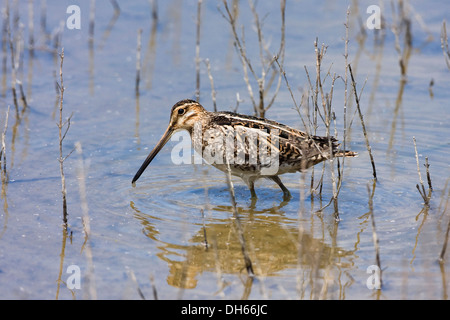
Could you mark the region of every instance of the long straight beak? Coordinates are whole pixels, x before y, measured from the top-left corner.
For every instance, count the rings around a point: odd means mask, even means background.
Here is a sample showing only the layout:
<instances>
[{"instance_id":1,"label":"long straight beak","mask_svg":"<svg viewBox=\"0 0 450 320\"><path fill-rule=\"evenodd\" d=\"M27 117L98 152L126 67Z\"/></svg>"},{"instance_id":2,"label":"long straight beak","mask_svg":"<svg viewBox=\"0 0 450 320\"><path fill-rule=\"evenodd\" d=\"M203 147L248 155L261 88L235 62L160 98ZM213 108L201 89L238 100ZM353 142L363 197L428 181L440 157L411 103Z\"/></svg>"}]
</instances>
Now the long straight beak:
<instances>
[{"instance_id":1,"label":"long straight beak","mask_svg":"<svg viewBox=\"0 0 450 320\"><path fill-rule=\"evenodd\" d=\"M147 157L135 175L132 181L133 186L139 178L153 159L163 147L165 145L172 135L174 131L172 125L169 125L162 137L154 148Z\"/></svg>"}]
</instances>

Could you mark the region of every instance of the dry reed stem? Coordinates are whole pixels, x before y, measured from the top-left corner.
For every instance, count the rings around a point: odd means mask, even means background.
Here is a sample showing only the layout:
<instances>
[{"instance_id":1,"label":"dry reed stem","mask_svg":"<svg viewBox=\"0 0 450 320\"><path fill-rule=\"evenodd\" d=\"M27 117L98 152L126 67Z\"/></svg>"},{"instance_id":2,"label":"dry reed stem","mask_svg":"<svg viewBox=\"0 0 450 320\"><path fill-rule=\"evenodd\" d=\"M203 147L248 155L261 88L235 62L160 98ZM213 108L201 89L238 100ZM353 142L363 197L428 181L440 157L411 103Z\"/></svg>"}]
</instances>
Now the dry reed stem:
<instances>
[{"instance_id":1,"label":"dry reed stem","mask_svg":"<svg viewBox=\"0 0 450 320\"><path fill-rule=\"evenodd\" d=\"M338 77L336 74L331 75L331 65L324 78L321 77L322 63L328 47L323 44L319 49L318 44L318 39L316 38L314 45L316 57L316 75L315 86L314 88L306 66L305 69L309 85L309 89L311 92L311 96L313 108L313 119L309 118L312 129L314 135L317 134L318 120L319 116L325 126L330 148L329 152L331 155L330 161L331 163L330 168L331 174L333 195L329 202L318 210L316 212L322 211L332 203L334 204L334 216L336 223L340 220L339 216L338 197L342 183L343 173L343 165L341 170L340 160L337 158L337 178L335 175L333 162L334 158L332 150L331 133L331 122L334 121L334 136L337 136L336 118L332 106L334 87L335 82ZM321 176L317 187L314 189L314 170L311 176L311 196L313 191L319 189L319 196L322 197L322 189L325 170L325 163L323 163ZM328 76L331 77L331 82L329 92L324 92L324 84ZM346 106L344 106L344 120L346 120ZM319 93L322 109L322 113L319 105ZM344 127L344 143L346 138L346 130ZM348 37L348 30L345 35ZM344 102L346 105L346 96Z\"/></svg>"},{"instance_id":2,"label":"dry reed stem","mask_svg":"<svg viewBox=\"0 0 450 320\"><path fill-rule=\"evenodd\" d=\"M306 66L305 69L311 94L313 109L313 120L309 114L309 107L307 115L309 122L309 127L305 122L299 106L296 101L283 68L275 56L275 61L280 69L280 73L284 78L287 87L305 129L307 135L310 136L310 130L315 136L318 126L317 117L319 116L325 125L330 147L330 154L332 154L330 129L332 120L335 124L335 135L337 135L336 121L334 113L332 110L332 100L335 81L338 78L335 73L332 77L329 69L324 79L321 76L321 71L322 61L327 48L323 43L319 50L317 37L314 43L316 58L316 79L314 88ZM328 204L320 208L317 213L328 207L333 201L334 205L334 213L335 221L339 221L338 202L337 200L342 183L343 171L340 166L340 161L337 162L338 174L336 179L332 157L331 162L331 171L333 192L333 196ZM324 82L329 75L331 78L330 92L324 92ZM320 187L320 197L322 192L323 179L325 171L325 165L322 166L322 175L316 190ZM314 183L314 167L311 176L311 197L313 197ZM318 100L320 92L321 105L324 112L320 111ZM304 97L302 95L302 104Z\"/></svg>"},{"instance_id":3,"label":"dry reed stem","mask_svg":"<svg viewBox=\"0 0 450 320\"><path fill-rule=\"evenodd\" d=\"M222 0L227 15L220 11L225 20L230 24L234 40L234 44L239 56L244 74L244 80L246 84L249 95L253 105L255 115L261 117L265 117L265 113L273 104L280 88L282 75L278 72L279 76L277 84L272 97L266 107L264 100L273 82L273 76L269 81L269 85L266 86L266 77L269 70L277 72L273 65L277 56L281 59L281 64L283 64L284 58L285 36L285 0L280 1L281 15L281 29L280 46L277 54L273 56L270 54L266 43L264 40L259 17L256 11L254 3L250 0L249 5L254 17L257 32L259 47L261 67L261 75L258 76L247 55L245 44L244 28L242 26L242 35L238 37L236 22L236 14L237 10L235 9L236 3L233 4L233 14L229 8L226 0ZM248 69L258 85L258 104L256 101L252 86L250 82ZM264 57L269 56L269 58Z\"/></svg>"},{"instance_id":4,"label":"dry reed stem","mask_svg":"<svg viewBox=\"0 0 450 320\"><path fill-rule=\"evenodd\" d=\"M326 126L330 123L329 115L326 108L326 98L323 89L323 82L321 78L321 69L322 61L328 47L323 44L319 50L318 45L318 41L317 37L314 43L316 58L316 83L315 98L316 108L318 108L318 94L320 91L320 95L325 118L323 120ZM329 129L329 126L326 128ZM318 109L320 115L319 109Z\"/></svg>"},{"instance_id":5,"label":"dry reed stem","mask_svg":"<svg viewBox=\"0 0 450 320\"><path fill-rule=\"evenodd\" d=\"M426 168L427 181L429 188L429 190L433 190L432 186L430 173L429 170L430 165L429 165L428 161L428 157L425 157L425 163L424 165Z\"/></svg>"},{"instance_id":6,"label":"dry reed stem","mask_svg":"<svg viewBox=\"0 0 450 320\"><path fill-rule=\"evenodd\" d=\"M317 134L318 124L318 120L317 116L319 115L324 124L327 126L326 121L320 111L318 104L319 82L321 87L323 87L322 81L320 78L321 61L325 52L326 47L323 43L322 50L318 50L317 43L318 39L316 38L314 44L316 56L316 74L315 89L312 83L307 67L305 65L304 67L308 82L309 86L309 90L308 97L311 97L311 101L313 110L312 114L312 121L310 116L309 107L309 103L307 106L307 114L312 134L315 135ZM314 188L315 171L315 167L312 168L311 173L311 184L310 182L311 190L311 200L314 196L314 192L319 188L319 196L321 199L322 193L323 180L325 172L325 162L322 165L322 173L316 188ZM319 212L329 206L334 197L333 197L327 205L318 210ZM305 124L305 129L309 137L308 128ZM319 70L319 76L317 73Z\"/></svg>"},{"instance_id":7,"label":"dry reed stem","mask_svg":"<svg viewBox=\"0 0 450 320\"><path fill-rule=\"evenodd\" d=\"M352 71L351 65L349 64L348 66L353 88L357 109L360 118L367 149L369 153L370 158L373 171L373 176L376 181L377 177L375 165L375 164L371 150L371 148L368 137L364 122L363 116L361 111L359 102L358 93L356 88L356 84Z\"/></svg>"},{"instance_id":8,"label":"dry reed stem","mask_svg":"<svg viewBox=\"0 0 450 320\"><path fill-rule=\"evenodd\" d=\"M63 147L62 145L64 137L62 133L63 123L62 117L63 107L64 84L63 81L63 72L62 72L64 56L64 49L63 47L60 56L60 86L59 84L60 92L60 97L59 114L60 114L58 127L59 131L59 149L60 155L59 159L60 167L60 171L62 187L63 211L63 220L65 229L67 229L67 215L66 188L64 172L63 165Z\"/></svg>"},{"instance_id":9,"label":"dry reed stem","mask_svg":"<svg viewBox=\"0 0 450 320\"><path fill-rule=\"evenodd\" d=\"M64 229L67 229L68 225L68 220L67 203L66 199L67 195L66 185L64 171L63 163L70 155L74 150L74 148L70 153L63 157L63 141L70 127L71 116L63 123L63 106L64 92L63 71L64 51L63 47L60 56L60 79L59 88L60 92L59 115L59 123L57 123L59 134L59 158L61 181L61 188L63 204L63 219ZM64 134L63 131L64 126L65 128Z\"/></svg>"},{"instance_id":10,"label":"dry reed stem","mask_svg":"<svg viewBox=\"0 0 450 320\"><path fill-rule=\"evenodd\" d=\"M330 131L331 121L332 117L335 121L334 113L331 108L333 92L334 84L336 78L335 74L332 79L331 89L329 95L327 94L325 98L326 102L326 122L325 124L326 128L326 134L328 138L328 142L330 147L329 151L331 156L330 159L331 164L330 167L332 182L332 188L333 196L332 198L334 206L334 216L336 223L340 220L339 216L338 203L338 198L339 190L336 181L333 162L334 162L335 157L333 156L331 136ZM339 160L337 157L338 175L338 185L341 186L341 175L339 174L340 164ZM335 136L337 136L336 127L335 123Z\"/></svg>"},{"instance_id":11,"label":"dry reed stem","mask_svg":"<svg viewBox=\"0 0 450 320\"><path fill-rule=\"evenodd\" d=\"M226 21L230 24L234 39L234 45L239 55L243 70L244 74L244 80L247 86L247 89L254 108L254 113L257 114L258 112L257 106L254 98L252 86L251 86L248 75L248 68L256 80L259 78L256 75L250 62L247 57L245 47L244 35L240 38L237 33L236 26L236 18L238 17L232 14L238 12L237 9L233 8L233 13L229 9L228 5L226 0L223 0L223 3L228 16L228 18L223 12L222 15ZM238 7L236 3L234 2L233 7ZM242 31L243 35L244 33L243 29Z\"/></svg>"},{"instance_id":12,"label":"dry reed stem","mask_svg":"<svg viewBox=\"0 0 450 320\"><path fill-rule=\"evenodd\" d=\"M419 175L419 179L420 183L422 186L423 188L423 181L421 176L419 162L417 149L416 140L414 136L413 138L415 153L415 155L417 167L418 175Z\"/></svg>"},{"instance_id":13,"label":"dry reed stem","mask_svg":"<svg viewBox=\"0 0 450 320\"><path fill-rule=\"evenodd\" d=\"M285 81L286 85L287 88L291 96L291 98L297 111L298 112L305 129L309 136L308 129L308 127L305 122L301 113L300 107L299 106L296 101L292 90L289 84L289 82L287 78L286 73L282 65L279 63L278 58L277 56L275 59L275 60Z\"/></svg>"},{"instance_id":14,"label":"dry reed stem","mask_svg":"<svg viewBox=\"0 0 450 320\"><path fill-rule=\"evenodd\" d=\"M346 150L347 132L347 116L348 94L348 70L349 66L348 61L348 54L349 32L349 24L350 6L348 6L346 14L346 21L344 25L345 27L345 41L344 54L345 64L344 87L344 103L343 110L344 108L343 119L343 150ZM342 159L342 172L340 172L340 176L343 178L344 169L345 161L345 156ZM338 190L340 190L340 183Z\"/></svg>"},{"instance_id":15,"label":"dry reed stem","mask_svg":"<svg viewBox=\"0 0 450 320\"><path fill-rule=\"evenodd\" d=\"M237 91L236 96L236 104L234 108L233 112L237 112L238 109L241 102L244 102L244 100L240 98L240 95Z\"/></svg>"},{"instance_id":16,"label":"dry reed stem","mask_svg":"<svg viewBox=\"0 0 450 320\"><path fill-rule=\"evenodd\" d=\"M8 108L6 112L4 129L2 133L1 140L0 161L0 169L2 169L3 173L2 177L4 181L1 182L7 183L6 157L6 142L5 142L9 116L10 107L8 104Z\"/></svg>"},{"instance_id":17,"label":"dry reed stem","mask_svg":"<svg viewBox=\"0 0 450 320\"><path fill-rule=\"evenodd\" d=\"M427 178L429 186L429 190L428 195L426 193L420 170L419 160L418 155L415 136L413 138L415 153L416 162L420 185L416 184L416 187L421 195L426 205L428 206L430 201L432 188L431 183L431 178L429 174L429 169L428 158L426 158L426 163L425 165L427 169Z\"/></svg>"},{"instance_id":18,"label":"dry reed stem","mask_svg":"<svg viewBox=\"0 0 450 320\"><path fill-rule=\"evenodd\" d=\"M8 177L8 173L6 169L6 133L7 129L10 107L8 104L8 108L5 117L5 122L4 129L1 136L1 141L0 160L0 164L1 180L2 184L1 189L1 197L4 201L3 205L4 217L4 222L2 230L0 230L0 240L6 231L7 227L8 217L9 217L8 208L7 196L6 192L8 183L9 181Z\"/></svg>"}]
</instances>

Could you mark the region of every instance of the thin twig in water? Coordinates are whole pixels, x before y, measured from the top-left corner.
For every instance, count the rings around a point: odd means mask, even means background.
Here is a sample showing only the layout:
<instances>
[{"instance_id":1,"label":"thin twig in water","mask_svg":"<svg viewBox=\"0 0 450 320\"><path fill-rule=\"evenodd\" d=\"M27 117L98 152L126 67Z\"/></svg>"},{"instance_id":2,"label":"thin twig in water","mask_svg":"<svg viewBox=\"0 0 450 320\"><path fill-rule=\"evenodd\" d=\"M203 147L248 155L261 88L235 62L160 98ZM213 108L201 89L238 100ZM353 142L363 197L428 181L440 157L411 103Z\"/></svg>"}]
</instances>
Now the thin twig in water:
<instances>
[{"instance_id":1,"label":"thin twig in water","mask_svg":"<svg viewBox=\"0 0 450 320\"><path fill-rule=\"evenodd\" d=\"M236 104L234 108L233 112L237 112L238 108L239 108L239 104L242 102L244 102L244 100L240 98L240 95L237 91L236 96Z\"/></svg>"},{"instance_id":2,"label":"thin twig in water","mask_svg":"<svg viewBox=\"0 0 450 320\"><path fill-rule=\"evenodd\" d=\"M373 172L373 176L376 181L377 178L375 164L371 150L367 133L364 122L363 116L361 111L359 102L358 93L356 89L356 83L353 74L352 69L350 64L348 64L349 71L351 78L354 94L358 112L360 118L364 136L365 138L367 150L368 150L372 166Z\"/></svg>"},{"instance_id":3,"label":"thin twig in water","mask_svg":"<svg viewBox=\"0 0 450 320\"><path fill-rule=\"evenodd\" d=\"M280 63L279 64L278 57L275 57L275 61L277 64L284 79L288 90L291 96L291 98L297 111L299 114L302 122L306 131L308 132L308 127L305 122L302 115L299 107L296 101L292 90L289 84L285 71Z\"/></svg>"},{"instance_id":4,"label":"thin twig in water","mask_svg":"<svg viewBox=\"0 0 450 320\"><path fill-rule=\"evenodd\" d=\"M252 88L248 78L248 69L252 73L255 79L258 79L254 70L250 62L247 57L245 47L245 42L241 41L241 38L244 40L244 36L240 38L237 33L236 19L237 17L233 14L235 10L233 10L233 13L230 11L226 0L223 0L224 7L227 14L227 16L222 12L221 12L224 19L230 24L234 39L234 45L239 54L239 55L244 73L244 79L246 83L249 94L253 104L255 113L257 113L257 109L255 100L254 100Z\"/></svg>"},{"instance_id":5,"label":"thin twig in water","mask_svg":"<svg viewBox=\"0 0 450 320\"><path fill-rule=\"evenodd\" d=\"M5 182L7 182L6 159L6 145L5 141L7 128L8 124L8 120L9 116L10 107L8 104L8 108L5 117L5 123L3 132L1 137L1 141L0 160L0 166L3 171L4 174L2 176Z\"/></svg>"},{"instance_id":6,"label":"thin twig in water","mask_svg":"<svg viewBox=\"0 0 450 320\"><path fill-rule=\"evenodd\" d=\"M348 59L348 54L349 32L349 25L350 5L347 9L345 27L345 45L344 54L345 64L344 87L344 103L343 110L343 140L342 144L344 152L346 150L346 146L347 136L348 132L347 127L347 116L348 94L348 66L349 68ZM346 157L342 157L342 163L341 170L339 170L339 161L338 164L338 173L340 177L339 179L338 192L339 193L342 183L344 171Z\"/></svg>"},{"instance_id":7,"label":"thin twig in water","mask_svg":"<svg viewBox=\"0 0 450 320\"><path fill-rule=\"evenodd\" d=\"M74 149L67 155L63 158L63 141L70 127L70 123L71 115L67 121L63 123L63 105L64 91L63 72L62 72L64 57L64 49L63 47L60 56L60 82L58 86L60 91L59 117L59 123L56 124L59 130L59 157L61 181L62 194L63 206L63 220L64 228L67 229L68 225L68 220L67 203L66 199L67 193L65 179L63 164L67 157L72 153ZM65 132L63 134L63 127L66 126Z\"/></svg>"},{"instance_id":8,"label":"thin twig in water","mask_svg":"<svg viewBox=\"0 0 450 320\"><path fill-rule=\"evenodd\" d=\"M419 176L419 180L422 187L424 189L423 185L423 181L421 175L419 163L418 154L417 150L416 141L415 137L413 137L414 146L415 150L415 155L417 167L418 174Z\"/></svg>"},{"instance_id":9,"label":"thin twig in water","mask_svg":"<svg viewBox=\"0 0 450 320\"><path fill-rule=\"evenodd\" d=\"M266 75L271 68L273 73L278 71L274 68L275 57L280 58L282 66L284 59L285 35L285 0L280 0L281 18L281 27L280 46L278 52L274 57L270 54L266 43L264 40L261 27L261 22L256 10L254 2L250 0L249 5L253 15L257 31L260 55L261 67L261 75L257 76L255 69L247 55L245 44L244 28L242 28L242 34L239 38L237 31L237 24L235 10L231 13L226 0L222 0L226 14L220 11L225 20L230 24L234 40L234 44L239 56L244 74L244 80L253 105L255 115L261 117L265 117L265 113L273 104L280 88L282 75L278 72L278 81L272 97L266 105L264 100L272 84L275 75L273 74L266 87ZM258 86L258 94L259 100L257 104L249 77L249 70Z\"/></svg>"},{"instance_id":10,"label":"thin twig in water","mask_svg":"<svg viewBox=\"0 0 450 320\"><path fill-rule=\"evenodd\" d=\"M421 195L425 203L425 205L429 205L431 194L432 189L431 184L431 180L428 167L429 167L428 162L428 158L426 158L426 163L425 165L427 169L427 178L429 186L429 191L428 196L426 193L420 170L419 160L418 155L415 136L413 139L415 151L415 155L420 184L421 188L417 183L416 187Z\"/></svg>"},{"instance_id":11,"label":"thin twig in water","mask_svg":"<svg viewBox=\"0 0 450 320\"><path fill-rule=\"evenodd\" d=\"M7 172L6 167L6 141L5 143L6 135L10 107L8 104L8 107L5 118L5 124L4 129L2 133L1 140L1 145L2 145L0 153L0 166L1 185L1 189L0 196L3 201L3 213L4 221L2 230L0 230L0 240L6 232L7 227L7 223L9 215L8 211L7 190L7 186L9 181ZM3 166L3 171L1 168Z\"/></svg>"},{"instance_id":12,"label":"thin twig in water","mask_svg":"<svg viewBox=\"0 0 450 320\"><path fill-rule=\"evenodd\" d=\"M429 170L430 165L429 165L428 161L428 157L425 157L425 162L424 166L426 167L427 180L429 187L430 190L433 190L432 186L430 173Z\"/></svg>"}]
</instances>

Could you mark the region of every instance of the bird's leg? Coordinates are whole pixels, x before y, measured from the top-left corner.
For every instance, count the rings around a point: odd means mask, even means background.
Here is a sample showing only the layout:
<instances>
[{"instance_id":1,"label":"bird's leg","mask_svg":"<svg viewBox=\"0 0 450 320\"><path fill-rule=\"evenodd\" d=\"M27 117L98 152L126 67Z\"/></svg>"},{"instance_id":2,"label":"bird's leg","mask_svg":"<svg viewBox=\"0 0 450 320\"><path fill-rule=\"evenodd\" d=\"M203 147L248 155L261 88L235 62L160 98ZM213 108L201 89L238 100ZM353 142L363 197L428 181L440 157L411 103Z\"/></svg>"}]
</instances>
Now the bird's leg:
<instances>
[{"instance_id":1,"label":"bird's leg","mask_svg":"<svg viewBox=\"0 0 450 320\"><path fill-rule=\"evenodd\" d=\"M280 187L283 192L283 198L284 200L288 200L292 197L289 191L284 185L281 180L278 176L271 176L270 179L274 181Z\"/></svg>"}]
</instances>

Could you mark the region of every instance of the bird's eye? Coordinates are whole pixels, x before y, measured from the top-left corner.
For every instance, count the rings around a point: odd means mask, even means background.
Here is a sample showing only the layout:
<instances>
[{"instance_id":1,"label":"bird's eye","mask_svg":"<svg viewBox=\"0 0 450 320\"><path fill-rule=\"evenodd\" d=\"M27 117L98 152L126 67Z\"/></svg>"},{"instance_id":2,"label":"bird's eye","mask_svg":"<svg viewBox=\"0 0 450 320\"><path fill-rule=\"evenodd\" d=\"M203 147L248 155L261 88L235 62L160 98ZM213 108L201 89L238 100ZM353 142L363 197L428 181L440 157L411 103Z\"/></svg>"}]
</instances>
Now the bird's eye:
<instances>
[{"instance_id":1,"label":"bird's eye","mask_svg":"<svg viewBox=\"0 0 450 320\"><path fill-rule=\"evenodd\" d=\"M183 115L185 113L185 109L181 108L178 110L178 114L181 115Z\"/></svg>"}]
</instances>

